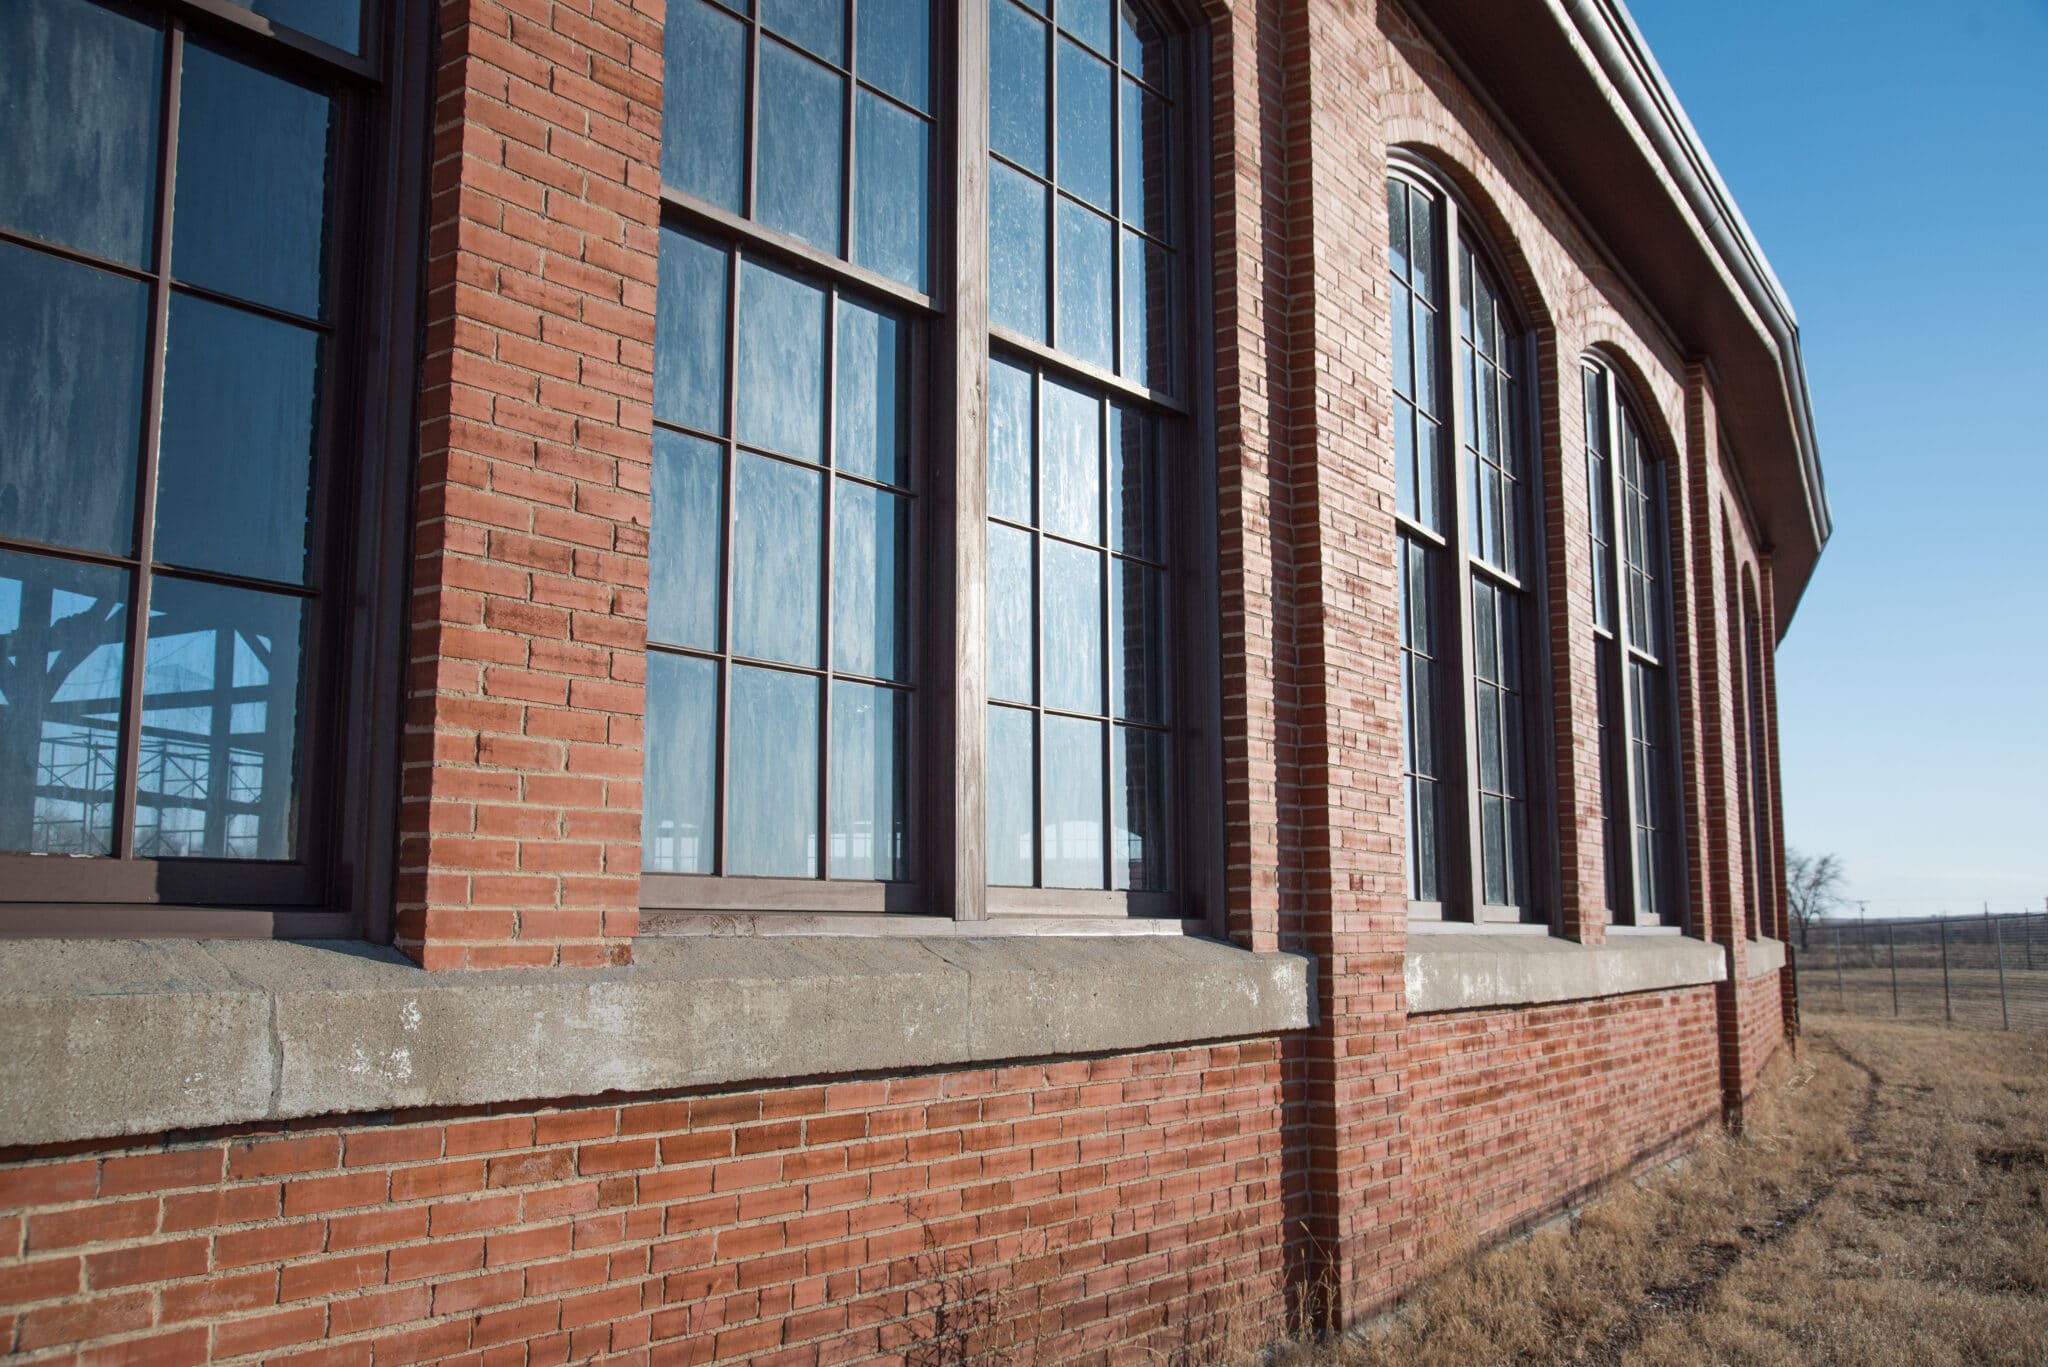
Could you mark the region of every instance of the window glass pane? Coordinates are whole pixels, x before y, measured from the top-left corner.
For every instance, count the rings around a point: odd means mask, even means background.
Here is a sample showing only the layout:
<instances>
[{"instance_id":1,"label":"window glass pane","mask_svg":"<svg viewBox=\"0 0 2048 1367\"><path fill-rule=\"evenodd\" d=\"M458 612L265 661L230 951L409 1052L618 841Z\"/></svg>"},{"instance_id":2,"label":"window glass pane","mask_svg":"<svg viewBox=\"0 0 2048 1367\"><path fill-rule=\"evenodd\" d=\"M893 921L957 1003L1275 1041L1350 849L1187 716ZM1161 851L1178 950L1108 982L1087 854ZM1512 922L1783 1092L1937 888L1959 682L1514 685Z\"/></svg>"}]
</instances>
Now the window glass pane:
<instances>
[{"instance_id":1,"label":"window glass pane","mask_svg":"<svg viewBox=\"0 0 2048 1367\"><path fill-rule=\"evenodd\" d=\"M1035 427L1030 372L994 358L990 360L988 502L990 515L1029 525L1032 521L1032 444Z\"/></svg>"},{"instance_id":2,"label":"window glass pane","mask_svg":"<svg viewBox=\"0 0 2048 1367\"><path fill-rule=\"evenodd\" d=\"M988 645L988 687L991 696L1021 702L1035 702L1036 650L1033 607L1034 588L1033 537L1027 532L992 523L988 525L987 609L989 626Z\"/></svg>"},{"instance_id":3,"label":"window glass pane","mask_svg":"<svg viewBox=\"0 0 2048 1367\"><path fill-rule=\"evenodd\" d=\"M1113 369L1113 281L1114 225L1108 219L1062 197L1056 204L1058 280L1056 346L1062 351L1106 369Z\"/></svg>"},{"instance_id":4,"label":"window glass pane","mask_svg":"<svg viewBox=\"0 0 2048 1367\"><path fill-rule=\"evenodd\" d=\"M711 661L653 651L647 655L647 715L642 858L648 872L709 874L715 872L716 848L715 809L717 785L718 665Z\"/></svg>"},{"instance_id":5,"label":"window glass pane","mask_svg":"<svg viewBox=\"0 0 2048 1367\"><path fill-rule=\"evenodd\" d=\"M1109 430L1110 546L1121 554L1163 563L1167 558L1166 479L1160 447L1160 430L1157 420L1144 413L1113 405Z\"/></svg>"},{"instance_id":6,"label":"window glass pane","mask_svg":"<svg viewBox=\"0 0 2048 1367\"><path fill-rule=\"evenodd\" d=\"M663 102L662 181L686 193L737 214L743 207L747 25L701 0L669 0L664 47L664 89L675 94Z\"/></svg>"},{"instance_id":7,"label":"window glass pane","mask_svg":"<svg viewBox=\"0 0 2048 1367\"><path fill-rule=\"evenodd\" d=\"M727 873L741 876L816 877L818 870L820 680L811 676L734 664L731 676L729 756L727 780Z\"/></svg>"},{"instance_id":8,"label":"window glass pane","mask_svg":"<svg viewBox=\"0 0 2048 1367\"><path fill-rule=\"evenodd\" d=\"M1387 189L1389 224L1389 252L1390 270L1396 280L1407 284L1410 270L1409 219L1407 204L1409 189L1402 181L1390 180ZM1402 368L1396 367L1397 384L1405 378Z\"/></svg>"},{"instance_id":9,"label":"window glass pane","mask_svg":"<svg viewBox=\"0 0 2048 1367\"><path fill-rule=\"evenodd\" d=\"M1506 820L1504 803L1497 797L1489 795L1481 798L1481 819L1483 879L1483 894L1485 902L1492 905L1508 905L1507 855L1505 826Z\"/></svg>"},{"instance_id":10,"label":"window glass pane","mask_svg":"<svg viewBox=\"0 0 2048 1367\"><path fill-rule=\"evenodd\" d=\"M723 449L713 442L656 428L653 441L652 510L649 538L648 636L651 641L710 650L720 648L720 569L723 562Z\"/></svg>"},{"instance_id":11,"label":"window glass pane","mask_svg":"<svg viewBox=\"0 0 2048 1367\"><path fill-rule=\"evenodd\" d=\"M758 58L759 74L755 218L766 227L785 232L831 254L840 255L845 78L776 42L764 41Z\"/></svg>"},{"instance_id":12,"label":"window glass pane","mask_svg":"<svg viewBox=\"0 0 2048 1367\"><path fill-rule=\"evenodd\" d=\"M1100 553L1048 539L1041 542L1042 570L1041 624L1044 665L1044 704L1050 707L1094 713L1103 713L1103 559Z\"/></svg>"},{"instance_id":13,"label":"window glass pane","mask_svg":"<svg viewBox=\"0 0 2048 1367\"><path fill-rule=\"evenodd\" d=\"M1041 174L1046 174L1048 31L1046 25L1007 0L990 0L990 148L1018 165Z\"/></svg>"},{"instance_id":14,"label":"window glass pane","mask_svg":"<svg viewBox=\"0 0 2048 1367\"><path fill-rule=\"evenodd\" d=\"M843 66L845 61L845 0L758 0L761 19L764 26L829 62Z\"/></svg>"},{"instance_id":15,"label":"window glass pane","mask_svg":"<svg viewBox=\"0 0 2048 1367\"><path fill-rule=\"evenodd\" d=\"M1138 383L1165 392L1173 391L1171 253L1127 230L1123 233L1122 319L1122 359L1119 373Z\"/></svg>"},{"instance_id":16,"label":"window glass pane","mask_svg":"<svg viewBox=\"0 0 2048 1367\"><path fill-rule=\"evenodd\" d=\"M1437 239L1438 207L1430 196L1411 190L1407 196L1410 213L1409 246L1413 288L1419 296L1435 303L1441 300L1441 277L1438 267Z\"/></svg>"},{"instance_id":17,"label":"window glass pane","mask_svg":"<svg viewBox=\"0 0 2048 1367\"><path fill-rule=\"evenodd\" d=\"M194 41L184 48L174 213L173 270L178 279L306 316L323 313L331 107L329 98L232 60Z\"/></svg>"},{"instance_id":18,"label":"window glass pane","mask_svg":"<svg viewBox=\"0 0 2048 1367\"><path fill-rule=\"evenodd\" d=\"M1169 113L1166 103L1131 80L1120 81L1122 101L1120 215L1124 221L1162 240L1171 240L1170 190Z\"/></svg>"},{"instance_id":19,"label":"window glass pane","mask_svg":"<svg viewBox=\"0 0 2048 1367\"><path fill-rule=\"evenodd\" d=\"M1416 520L1426 527L1439 533L1444 530L1445 513L1442 482L1443 432L1437 422L1417 413L1414 426L1415 507Z\"/></svg>"},{"instance_id":20,"label":"window glass pane","mask_svg":"<svg viewBox=\"0 0 2048 1367\"><path fill-rule=\"evenodd\" d=\"M857 62L859 78L919 109L929 111L930 55L930 0L858 0Z\"/></svg>"},{"instance_id":21,"label":"window glass pane","mask_svg":"<svg viewBox=\"0 0 2048 1367\"><path fill-rule=\"evenodd\" d=\"M1042 381L1043 431L1041 447L1040 525L1046 530L1075 540L1102 543L1101 510L1101 404L1096 397L1050 380Z\"/></svg>"},{"instance_id":22,"label":"window glass pane","mask_svg":"<svg viewBox=\"0 0 2048 1367\"><path fill-rule=\"evenodd\" d=\"M691 235L663 228L660 241L655 358L654 413L660 420L716 434L725 432L725 377L729 279L726 252Z\"/></svg>"},{"instance_id":23,"label":"window glass pane","mask_svg":"<svg viewBox=\"0 0 2048 1367\"><path fill-rule=\"evenodd\" d=\"M897 680L907 678L909 667L909 499L846 480L838 480L834 496L832 632L834 669L845 673Z\"/></svg>"},{"instance_id":24,"label":"window glass pane","mask_svg":"<svg viewBox=\"0 0 2048 1367\"><path fill-rule=\"evenodd\" d=\"M360 50L360 0L227 0L268 18L353 54Z\"/></svg>"},{"instance_id":25,"label":"window glass pane","mask_svg":"<svg viewBox=\"0 0 2048 1367\"><path fill-rule=\"evenodd\" d=\"M902 487L909 481L909 329L898 319L840 298L837 319L834 465L840 470Z\"/></svg>"},{"instance_id":26,"label":"window glass pane","mask_svg":"<svg viewBox=\"0 0 2048 1367\"><path fill-rule=\"evenodd\" d=\"M1114 130L1111 114L1114 75L1108 64L1064 37L1057 44L1056 162L1058 183L1072 193L1108 211L1112 206L1112 166Z\"/></svg>"},{"instance_id":27,"label":"window glass pane","mask_svg":"<svg viewBox=\"0 0 2048 1367\"><path fill-rule=\"evenodd\" d=\"M152 587L144 668L143 724L134 821L135 853L144 858L195 857L280 860L295 857L305 601L296 598L159 576Z\"/></svg>"},{"instance_id":28,"label":"window glass pane","mask_svg":"<svg viewBox=\"0 0 2048 1367\"><path fill-rule=\"evenodd\" d=\"M1041 342L1047 340L1048 291L1047 266L1047 191L1041 184L1001 164L990 163L990 322ZM995 0L1006 6L1010 0Z\"/></svg>"},{"instance_id":29,"label":"window glass pane","mask_svg":"<svg viewBox=\"0 0 2048 1367\"><path fill-rule=\"evenodd\" d=\"M1127 72L1141 77L1157 87L1165 83L1165 42L1151 16L1134 4L1124 3L1119 5L1120 17L1119 53L1122 67Z\"/></svg>"},{"instance_id":30,"label":"window glass pane","mask_svg":"<svg viewBox=\"0 0 2048 1367\"><path fill-rule=\"evenodd\" d=\"M139 465L149 301L148 286L7 243L0 243L0 429L0 534L122 555L133 549L135 487Z\"/></svg>"},{"instance_id":31,"label":"window glass pane","mask_svg":"<svg viewBox=\"0 0 2048 1367\"><path fill-rule=\"evenodd\" d=\"M1107 54L1110 50L1112 0L1058 0L1057 13L1060 27L1098 51Z\"/></svg>"},{"instance_id":32,"label":"window glass pane","mask_svg":"<svg viewBox=\"0 0 2048 1367\"><path fill-rule=\"evenodd\" d=\"M1118 726L1114 735L1112 801L1112 886L1139 891L1165 891L1171 887L1172 845L1168 805L1172 777L1169 771L1169 738L1165 732Z\"/></svg>"},{"instance_id":33,"label":"window glass pane","mask_svg":"<svg viewBox=\"0 0 2048 1367\"><path fill-rule=\"evenodd\" d=\"M130 580L128 572L0 550L0 850L101 856L113 852L114 796L119 784L121 713Z\"/></svg>"},{"instance_id":34,"label":"window glass pane","mask_svg":"<svg viewBox=\"0 0 2048 1367\"><path fill-rule=\"evenodd\" d=\"M1139 721L1164 722L1166 718L1167 577L1163 571L1131 561L1115 561L1116 581L1112 591L1110 628L1112 715Z\"/></svg>"},{"instance_id":35,"label":"window glass pane","mask_svg":"<svg viewBox=\"0 0 2048 1367\"><path fill-rule=\"evenodd\" d=\"M929 203L928 122L863 91L857 96L854 251L853 262L923 292L927 287L927 207Z\"/></svg>"},{"instance_id":36,"label":"window glass pane","mask_svg":"<svg viewBox=\"0 0 2048 1367\"><path fill-rule=\"evenodd\" d=\"M154 555L157 561L295 584L306 579L321 337L314 331L179 293L170 302Z\"/></svg>"},{"instance_id":37,"label":"window glass pane","mask_svg":"<svg viewBox=\"0 0 2048 1367\"><path fill-rule=\"evenodd\" d=\"M0 43L0 138L0 226L135 266L149 265L154 233L163 55L161 31L82 0L16 0L9 8L6 40Z\"/></svg>"},{"instance_id":38,"label":"window glass pane","mask_svg":"<svg viewBox=\"0 0 2048 1367\"><path fill-rule=\"evenodd\" d=\"M909 699L905 692L836 680L832 686L832 715L830 805L831 835L830 876L837 878L891 880L907 876L906 848Z\"/></svg>"},{"instance_id":39,"label":"window glass pane","mask_svg":"<svg viewBox=\"0 0 2048 1367\"><path fill-rule=\"evenodd\" d=\"M824 421L826 296L823 290L749 261L741 267L737 379L738 435L741 442L815 462L821 460Z\"/></svg>"},{"instance_id":40,"label":"window glass pane","mask_svg":"<svg viewBox=\"0 0 2048 1367\"><path fill-rule=\"evenodd\" d=\"M1041 830L1044 887L1101 888L1105 886L1105 828L1103 755L1104 723L1046 714L1042 717L1044 802Z\"/></svg>"},{"instance_id":41,"label":"window glass pane","mask_svg":"<svg viewBox=\"0 0 2048 1367\"><path fill-rule=\"evenodd\" d=\"M816 667L821 653L822 487L819 472L741 451L736 458L732 567L732 649L736 654Z\"/></svg>"},{"instance_id":42,"label":"window glass pane","mask_svg":"<svg viewBox=\"0 0 2048 1367\"><path fill-rule=\"evenodd\" d=\"M988 881L995 885L1030 886L1034 884L1034 812L1037 770L1034 758L1033 713L992 705L987 710L986 860Z\"/></svg>"}]
</instances>

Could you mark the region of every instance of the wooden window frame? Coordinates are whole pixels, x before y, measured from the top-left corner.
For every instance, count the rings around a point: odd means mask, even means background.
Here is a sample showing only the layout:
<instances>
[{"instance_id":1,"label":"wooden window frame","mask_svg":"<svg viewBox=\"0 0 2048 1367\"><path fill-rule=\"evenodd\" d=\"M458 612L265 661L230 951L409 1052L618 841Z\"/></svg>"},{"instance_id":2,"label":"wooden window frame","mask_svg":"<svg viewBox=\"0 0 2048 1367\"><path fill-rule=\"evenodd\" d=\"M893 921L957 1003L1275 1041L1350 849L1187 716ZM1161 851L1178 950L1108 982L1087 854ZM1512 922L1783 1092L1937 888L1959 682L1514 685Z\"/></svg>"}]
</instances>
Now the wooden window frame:
<instances>
[{"instance_id":1,"label":"wooden window frame","mask_svg":"<svg viewBox=\"0 0 2048 1367\"><path fill-rule=\"evenodd\" d=\"M1581 357L1581 373L1599 377L1608 441L1605 494L1609 516L1607 603L1609 627L1600 625L1597 612L1592 629L1597 667L1602 674L1606 740L1600 759L1604 810L1610 795L1621 802L1619 838L1606 842L1607 906L1611 925L1626 928L1690 929L1682 838L1686 815L1678 745L1680 719L1675 640L1677 588L1673 572L1670 472L1676 467L1651 439L1650 429L1616 366L1596 353ZM1660 626L1662 654L1644 651L1630 637L1622 446L1624 424L1631 428L1646 472L1644 487L1653 494L1658 526L1645 532L1645 550L1653 557L1662 596L1652 609ZM1645 665L1659 679L1658 700L1665 721L1658 772L1647 777L1637 772L1637 720L1629 699L1630 666ZM1653 895L1661 909L1653 917L1641 914L1636 891L1645 882L1637 836L1638 792L1645 781L1655 782L1669 824L1656 828L1666 857ZM1589 500L1604 492L1589 488Z\"/></svg>"},{"instance_id":2,"label":"wooden window frame","mask_svg":"<svg viewBox=\"0 0 2048 1367\"><path fill-rule=\"evenodd\" d=\"M925 428L912 441L924 459L913 467L915 565L923 580L910 591L914 660L909 795L911 878L899 883L831 878L824 858L817 878L776 878L642 873L641 935L784 934L934 935L1224 933L1221 616L1216 527L1213 325L1208 204L1210 35L1205 19L1171 0L1143 5L1168 43L1177 156L1172 210L1181 266L1172 297L1180 395L1164 393L989 323L989 9L981 2L934 6L929 294L921 292L663 184L662 222L706 234L728 247L896 309L912 324L912 412ZM1115 402L1142 404L1160 416L1166 446L1185 455L1169 481L1170 657L1175 783L1174 892L989 886L985 850L987 664L986 458L990 359L997 352ZM855 162L846 158L846 203L851 203ZM1122 328L1120 296L1113 300L1115 339Z\"/></svg>"},{"instance_id":3,"label":"wooden window frame","mask_svg":"<svg viewBox=\"0 0 2048 1367\"><path fill-rule=\"evenodd\" d=\"M0 852L0 938L108 936L389 939L395 866L401 717L418 355L425 243L430 14L398 0L364 0L362 55L345 52L236 5L205 0L132 0L111 7L155 21L165 33L152 258L139 268L0 228L0 240L148 284L150 299L137 487L135 555L112 556L0 537L0 548L129 570L120 786L115 793L116 854L84 857ZM180 567L179 581L261 588L315 606L308 616L297 742L296 857L288 861L132 857L148 596L153 560L160 405L170 298L178 114L187 35L220 45L250 66L310 82L334 100L328 243L322 270L332 312L317 323L181 282L176 292L313 328L325 341L313 458L315 522L309 538L307 583L296 594L270 582Z\"/></svg>"},{"instance_id":4,"label":"wooden window frame","mask_svg":"<svg viewBox=\"0 0 2048 1367\"><path fill-rule=\"evenodd\" d=\"M1438 473L1446 505L1444 534L1395 513L1398 536L1416 539L1441 559L1442 572L1431 596L1440 680L1431 700L1440 755L1448 740L1460 747L1456 765L1441 765L1459 790L1442 804L1440 900L1408 900L1408 919L1416 925L1561 925L1561 874L1557 856L1556 801L1541 778L1556 772L1551 724L1556 704L1551 657L1548 570L1543 504L1552 474L1542 448L1536 339L1506 283L1513 279L1485 234L1466 225L1479 219L1446 177L1419 157L1396 150L1388 175L1436 201L1440 220L1436 250L1443 279L1437 362L1445 387L1441 446L1450 469ZM1472 491L1466 467L1464 398L1458 319L1463 272L1461 247L1484 269L1514 327L1512 340L1501 349L1512 368L1514 399L1508 414L1525 463L1519 481L1528 492L1522 536L1526 571L1517 577L1488 564L1481 572L1470 526ZM1522 607L1521 696L1523 700L1528 901L1498 905L1485 903L1472 587L1480 574L1515 593Z\"/></svg>"}]
</instances>

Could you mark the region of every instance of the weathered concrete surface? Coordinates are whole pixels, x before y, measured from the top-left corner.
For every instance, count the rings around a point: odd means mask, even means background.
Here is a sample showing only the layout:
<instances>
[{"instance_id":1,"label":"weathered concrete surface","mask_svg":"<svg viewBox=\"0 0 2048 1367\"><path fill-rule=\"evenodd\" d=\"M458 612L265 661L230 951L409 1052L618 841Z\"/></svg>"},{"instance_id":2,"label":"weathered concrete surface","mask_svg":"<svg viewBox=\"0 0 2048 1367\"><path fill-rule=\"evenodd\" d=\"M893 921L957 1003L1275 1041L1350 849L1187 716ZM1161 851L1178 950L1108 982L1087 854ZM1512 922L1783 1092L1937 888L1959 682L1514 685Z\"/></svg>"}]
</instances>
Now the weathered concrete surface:
<instances>
[{"instance_id":1,"label":"weathered concrete surface","mask_svg":"<svg viewBox=\"0 0 2048 1367\"><path fill-rule=\"evenodd\" d=\"M1725 981L1728 974L1725 948L1680 935L1617 935L1602 946L1587 946L1546 935L1411 931L1407 941L1404 974L1409 1014L1585 999Z\"/></svg>"},{"instance_id":2,"label":"weathered concrete surface","mask_svg":"<svg viewBox=\"0 0 2048 1367\"><path fill-rule=\"evenodd\" d=\"M1786 961L1786 949L1784 943L1770 938L1756 938L1748 941L1745 947L1745 963L1747 976L1752 979L1773 973L1783 968Z\"/></svg>"},{"instance_id":3,"label":"weathered concrete surface","mask_svg":"<svg viewBox=\"0 0 2048 1367\"><path fill-rule=\"evenodd\" d=\"M423 973L391 950L349 942L10 942L0 950L0 1145L48 1143L272 1119L642 1091L855 1072L885 1071L1274 1034L1310 1024L1309 960L1295 955L1260 955L1194 938L830 939L641 940L629 969Z\"/></svg>"}]
</instances>

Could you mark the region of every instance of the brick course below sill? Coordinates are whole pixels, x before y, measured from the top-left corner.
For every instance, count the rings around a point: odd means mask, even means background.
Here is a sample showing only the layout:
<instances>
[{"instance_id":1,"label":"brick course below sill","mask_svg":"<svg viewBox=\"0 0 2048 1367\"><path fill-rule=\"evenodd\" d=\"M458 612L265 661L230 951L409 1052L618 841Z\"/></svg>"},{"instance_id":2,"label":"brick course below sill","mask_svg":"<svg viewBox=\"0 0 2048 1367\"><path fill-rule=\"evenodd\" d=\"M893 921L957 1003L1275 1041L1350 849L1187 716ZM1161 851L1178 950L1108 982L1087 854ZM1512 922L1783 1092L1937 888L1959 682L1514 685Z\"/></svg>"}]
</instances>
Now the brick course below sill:
<instances>
[{"instance_id":1,"label":"brick course below sill","mask_svg":"<svg viewBox=\"0 0 2048 1367\"><path fill-rule=\"evenodd\" d=\"M630 968L424 973L393 951L353 942L169 941L24 941L0 948L0 1096L0 1146L43 1144L289 1118L598 1095L1123 1050L1300 1030L1312 1022L1309 960L1185 938L1085 939L1025 937L1004 940L706 939L640 942Z\"/></svg>"}]
</instances>

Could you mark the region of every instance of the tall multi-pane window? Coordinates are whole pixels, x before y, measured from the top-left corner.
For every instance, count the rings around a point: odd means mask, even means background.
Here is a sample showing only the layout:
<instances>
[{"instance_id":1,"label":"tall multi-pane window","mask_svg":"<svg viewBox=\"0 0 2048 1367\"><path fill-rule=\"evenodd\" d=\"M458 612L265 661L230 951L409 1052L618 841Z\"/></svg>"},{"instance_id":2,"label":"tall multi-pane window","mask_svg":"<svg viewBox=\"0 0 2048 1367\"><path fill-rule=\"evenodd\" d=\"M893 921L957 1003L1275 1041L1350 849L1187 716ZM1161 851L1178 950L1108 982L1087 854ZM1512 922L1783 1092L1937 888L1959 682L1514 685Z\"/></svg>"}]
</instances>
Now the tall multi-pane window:
<instances>
[{"instance_id":1,"label":"tall multi-pane window","mask_svg":"<svg viewBox=\"0 0 2048 1367\"><path fill-rule=\"evenodd\" d=\"M1752 833L1752 861L1758 933L1770 936L1776 926L1775 827L1771 814L1767 697L1763 674L1766 645L1752 581L1746 569L1743 574L1742 603L1744 691L1746 702L1748 802L1747 820Z\"/></svg>"},{"instance_id":2,"label":"tall multi-pane window","mask_svg":"<svg viewBox=\"0 0 2048 1367\"><path fill-rule=\"evenodd\" d=\"M1582 368L1586 455L1591 507L1590 528L1594 629L1599 680L1599 721L1608 908L1618 924L1680 924L1684 913L1678 865L1679 795L1674 727L1675 697L1670 664L1671 595L1663 465L1650 449L1612 369L1590 363Z\"/></svg>"},{"instance_id":3,"label":"tall multi-pane window","mask_svg":"<svg viewBox=\"0 0 2048 1367\"><path fill-rule=\"evenodd\" d=\"M356 478L350 454L367 420L350 353L362 331L352 274L366 158L382 16L352 0L314 0L265 21L231 7L17 0L0 46L0 524L0 900L265 906L277 910L330 906L331 821L323 819L341 723L322 703L340 694Z\"/></svg>"},{"instance_id":4,"label":"tall multi-pane window","mask_svg":"<svg viewBox=\"0 0 2048 1367\"><path fill-rule=\"evenodd\" d=\"M1410 903L1416 916L1515 921L1545 915L1530 830L1538 819L1530 775L1541 772L1538 692L1544 687L1536 580L1540 572L1533 454L1526 436L1522 387L1525 345L1483 251L1461 224L1458 202L1425 179L1403 174L1388 182L1404 777Z\"/></svg>"},{"instance_id":5,"label":"tall multi-pane window","mask_svg":"<svg viewBox=\"0 0 2048 1367\"><path fill-rule=\"evenodd\" d=\"M1187 246L1170 166L1188 103L1184 39L1167 38L1138 7L1099 0L987 0L986 26L921 0L860 0L832 5L671 0L667 24L667 100L655 384L643 902L687 910L1060 911L1178 914L1179 818L1169 797L1180 766L1176 568L1188 562L1186 516L1175 489L1193 476L1180 296ZM979 808L940 814L980 843L987 885L959 894L957 849L921 821L951 764L986 774ZM935 161L935 128L980 126L985 113L989 140ZM985 407L957 392L948 352L985 374ZM966 667L948 646L974 623L986 667ZM986 306L986 332L962 330L964 297ZM945 202L958 185L987 186L982 202ZM935 565L965 566L944 592Z\"/></svg>"}]
</instances>

